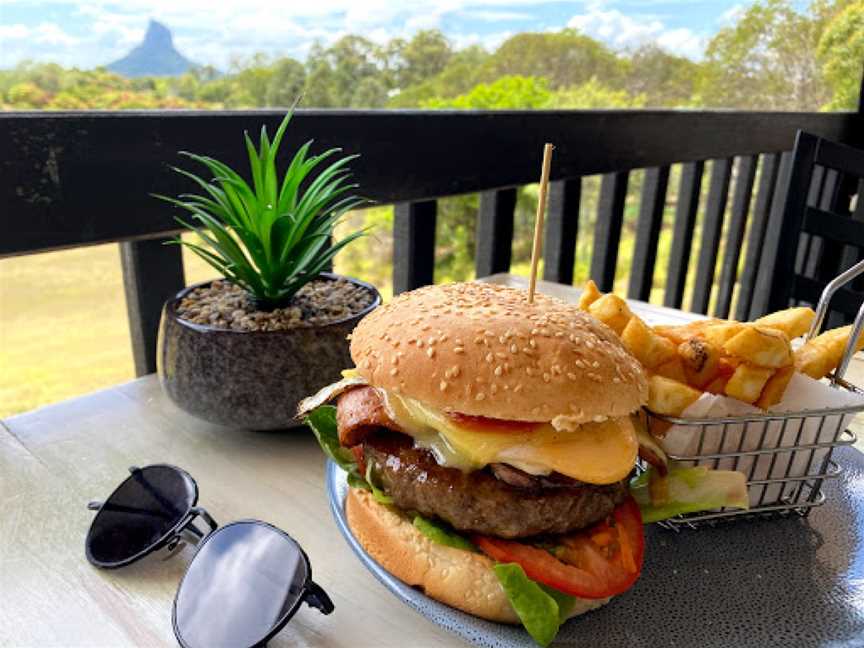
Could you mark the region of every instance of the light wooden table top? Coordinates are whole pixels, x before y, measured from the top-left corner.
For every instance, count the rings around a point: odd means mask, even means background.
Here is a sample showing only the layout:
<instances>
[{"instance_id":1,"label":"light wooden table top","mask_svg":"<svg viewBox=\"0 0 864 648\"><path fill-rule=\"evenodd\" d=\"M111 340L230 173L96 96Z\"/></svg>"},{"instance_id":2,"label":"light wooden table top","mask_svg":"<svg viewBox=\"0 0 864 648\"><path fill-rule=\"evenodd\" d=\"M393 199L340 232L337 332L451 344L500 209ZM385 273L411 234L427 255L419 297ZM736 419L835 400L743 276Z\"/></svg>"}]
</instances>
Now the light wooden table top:
<instances>
[{"instance_id":1,"label":"light wooden table top","mask_svg":"<svg viewBox=\"0 0 864 648\"><path fill-rule=\"evenodd\" d=\"M220 523L254 517L271 522L296 538L309 555L315 580L328 591L337 609L328 617L304 606L269 646L442 646L462 643L397 600L363 568L342 539L331 516L324 490L324 457L311 434L300 430L281 433L261 433L217 427L179 411L164 395L154 375L14 417L0 423L0 646L176 646L171 626L171 608L176 589L194 551L188 547L165 562L150 560L119 570L98 570L87 563L82 546L92 515L85 503L106 496L126 475L127 466L166 462L184 467L199 482L200 502ZM649 322L684 322L694 315L634 301L633 309ZM573 301L579 294L574 288L541 282L540 291ZM523 286L522 278L499 274L489 280ZM854 377L864 376L858 361Z\"/></svg>"}]
</instances>

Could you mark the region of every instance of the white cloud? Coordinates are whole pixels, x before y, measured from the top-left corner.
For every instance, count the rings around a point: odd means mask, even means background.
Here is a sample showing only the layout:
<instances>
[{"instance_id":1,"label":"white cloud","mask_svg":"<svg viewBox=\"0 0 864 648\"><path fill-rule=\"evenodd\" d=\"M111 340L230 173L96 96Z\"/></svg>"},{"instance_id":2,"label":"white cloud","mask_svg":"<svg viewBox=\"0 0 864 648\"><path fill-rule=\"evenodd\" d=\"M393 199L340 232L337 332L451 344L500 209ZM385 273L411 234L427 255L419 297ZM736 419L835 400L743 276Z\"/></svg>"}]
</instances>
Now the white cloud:
<instances>
[{"instance_id":1,"label":"white cloud","mask_svg":"<svg viewBox=\"0 0 864 648\"><path fill-rule=\"evenodd\" d=\"M7 41L12 40L22 40L28 38L31 33L31 29L25 25L21 24L13 24L11 25L0 25L0 38Z\"/></svg>"},{"instance_id":2,"label":"white cloud","mask_svg":"<svg viewBox=\"0 0 864 648\"><path fill-rule=\"evenodd\" d=\"M740 4L736 4L721 14L721 15L717 22L724 27L735 23L745 13L746 9L744 5Z\"/></svg>"},{"instance_id":3,"label":"white cloud","mask_svg":"<svg viewBox=\"0 0 864 648\"><path fill-rule=\"evenodd\" d=\"M44 45L66 47L70 47L78 45L81 39L71 35L66 32L58 25L54 23L41 23L36 27L31 36L37 44Z\"/></svg>"},{"instance_id":4,"label":"white cloud","mask_svg":"<svg viewBox=\"0 0 864 648\"><path fill-rule=\"evenodd\" d=\"M662 21L650 17L640 18L625 14L616 9L606 9L601 2L592 2L586 8L586 13L573 16L568 23L569 27L575 28L585 34L599 39L617 48L635 47L650 42L655 42L668 51L693 58L700 58L704 51L705 41L704 37L686 28L669 29Z\"/></svg>"},{"instance_id":5,"label":"white cloud","mask_svg":"<svg viewBox=\"0 0 864 648\"><path fill-rule=\"evenodd\" d=\"M665 30L657 36L657 43L664 49L670 52L685 56L695 60L700 59L704 54L706 43L705 37L701 36L686 28L681 28L677 29Z\"/></svg>"},{"instance_id":6,"label":"white cloud","mask_svg":"<svg viewBox=\"0 0 864 648\"><path fill-rule=\"evenodd\" d=\"M506 22L524 20L530 20L533 16L529 13L498 10L482 10L470 9L460 12L463 16L480 20L487 22Z\"/></svg>"}]
</instances>

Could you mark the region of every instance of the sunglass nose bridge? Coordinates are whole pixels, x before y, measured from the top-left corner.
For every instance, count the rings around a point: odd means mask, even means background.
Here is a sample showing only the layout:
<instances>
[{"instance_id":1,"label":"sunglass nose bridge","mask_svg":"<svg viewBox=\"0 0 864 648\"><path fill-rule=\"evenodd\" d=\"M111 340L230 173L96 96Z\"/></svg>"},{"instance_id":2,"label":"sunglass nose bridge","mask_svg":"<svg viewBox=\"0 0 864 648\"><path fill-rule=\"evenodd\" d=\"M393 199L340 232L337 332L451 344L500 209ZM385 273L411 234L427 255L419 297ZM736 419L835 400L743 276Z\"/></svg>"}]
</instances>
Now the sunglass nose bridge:
<instances>
[{"instance_id":1,"label":"sunglass nose bridge","mask_svg":"<svg viewBox=\"0 0 864 648\"><path fill-rule=\"evenodd\" d=\"M334 605L325 591L311 579L306 586L306 591L304 599L307 604L317 609L324 614L327 615L334 611Z\"/></svg>"}]
</instances>

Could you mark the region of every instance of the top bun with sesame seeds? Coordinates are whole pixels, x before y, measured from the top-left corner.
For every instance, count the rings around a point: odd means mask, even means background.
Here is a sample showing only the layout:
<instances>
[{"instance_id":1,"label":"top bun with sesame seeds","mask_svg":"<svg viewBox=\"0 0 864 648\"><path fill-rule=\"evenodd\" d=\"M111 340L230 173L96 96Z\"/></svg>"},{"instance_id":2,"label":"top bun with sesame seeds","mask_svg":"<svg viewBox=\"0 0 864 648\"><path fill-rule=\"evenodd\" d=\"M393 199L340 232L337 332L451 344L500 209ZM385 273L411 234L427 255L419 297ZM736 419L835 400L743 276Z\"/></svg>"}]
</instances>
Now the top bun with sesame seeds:
<instances>
[{"instance_id":1,"label":"top bun with sesame seeds","mask_svg":"<svg viewBox=\"0 0 864 648\"><path fill-rule=\"evenodd\" d=\"M436 407L469 415L520 421L548 421L577 424L625 416L639 409L647 400L647 384L639 362L628 353L612 330L572 304L538 293L529 305L526 291L479 282L469 282L429 286L399 295L361 320L351 336L351 355L361 376L371 385L409 397Z\"/></svg>"}]
</instances>

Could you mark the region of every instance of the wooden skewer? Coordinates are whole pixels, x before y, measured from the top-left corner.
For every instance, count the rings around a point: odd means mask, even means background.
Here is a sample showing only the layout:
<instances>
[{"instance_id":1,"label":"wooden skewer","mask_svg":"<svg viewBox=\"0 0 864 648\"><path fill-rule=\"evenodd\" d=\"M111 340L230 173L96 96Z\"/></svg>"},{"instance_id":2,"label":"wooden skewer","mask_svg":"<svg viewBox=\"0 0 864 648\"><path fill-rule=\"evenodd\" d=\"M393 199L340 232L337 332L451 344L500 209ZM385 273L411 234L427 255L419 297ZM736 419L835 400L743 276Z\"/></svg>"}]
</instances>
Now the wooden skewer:
<instances>
[{"instance_id":1,"label":"wooden skewer","mask_svg":"<svg viewBox=\"0 0 864 648\"><path fill-rule=\"evenodd\" d=\"M552 154L554 147L551 143L546 143L544 147L542 167L539 191L537 211L535 220L534 237L533 241L528 294L528 304L533 303L536 286L537 272L540 255L542 251L542 240L544 228L544 220Z\"/></svg>"}]
</instances>

